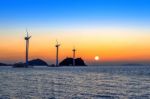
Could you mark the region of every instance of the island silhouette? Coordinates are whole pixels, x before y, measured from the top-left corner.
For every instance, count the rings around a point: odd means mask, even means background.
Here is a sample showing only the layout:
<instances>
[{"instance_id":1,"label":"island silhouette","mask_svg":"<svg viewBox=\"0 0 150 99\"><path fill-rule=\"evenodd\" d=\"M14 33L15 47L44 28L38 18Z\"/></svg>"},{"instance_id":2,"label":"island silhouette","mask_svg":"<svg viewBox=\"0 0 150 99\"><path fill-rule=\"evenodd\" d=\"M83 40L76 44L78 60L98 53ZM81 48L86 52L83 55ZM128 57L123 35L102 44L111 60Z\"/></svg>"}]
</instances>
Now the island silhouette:
<instances>
[{"instance_id":1,"label":"island silhouette","mask_svg":"<svg viewBox=\"0 0 150 99\"><path fill-rule=\"evenodd\" d=\"M48 63L41 59L37 58L38 59L35 59L28 61L28 66L32 67L35 66L46 66L51 67L66 66L87 66L82 58L76 58L75 61L75 65L73 65L73 58L66 58L60 62L58 66L53 64L49 65ZM10 64L0 63L0 66L12 66L16 68L24 68L22 67L27 68L26 65L26 61L25 63L21 62L16 62L18 63Z\"/></svg>"},{"instance_id":2,"label":"island silhouette","mask_svg":"<svg viewBox=\"0 0 150 99\"><path fill-rule=\"evenodd\" d=\"M59 66L87 66L82 58L77 58L75 59L75 64L73 60L74 60L73 58L67 58L65 59L61 62L60 62Z\"/></svg>"},{"instance_id":3,"label":"island silhouette","mask_svg":"<svg viewBox=\"0 0 150 99\"><path fill-rule=\"evenodd\" d=\"M48 66L48 64L44 61L41 59L33 59L35 60L28 61L28 66ZM12 65L14 67L26 67L26 63L19 62Z\"/></svg>"}]
</instances>

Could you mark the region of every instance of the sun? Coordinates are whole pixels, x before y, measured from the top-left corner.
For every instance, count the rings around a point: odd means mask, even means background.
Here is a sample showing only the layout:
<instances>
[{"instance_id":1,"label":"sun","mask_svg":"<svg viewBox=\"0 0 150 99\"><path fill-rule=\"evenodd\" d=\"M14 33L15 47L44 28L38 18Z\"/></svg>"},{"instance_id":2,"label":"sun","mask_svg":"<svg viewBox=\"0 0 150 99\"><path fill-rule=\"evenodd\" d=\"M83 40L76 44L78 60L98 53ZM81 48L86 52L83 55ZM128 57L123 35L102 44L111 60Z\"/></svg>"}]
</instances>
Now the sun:
<instances>
[{"instance_id":1,"label":"sun","mask_svg":"<svg viewBox=\"0 0 150 99\"><path fill-rule=\"evenodd\" d=\"M97 62L99 60L99 56L95 56L95 58L94 58Z\"/></svg>"}]
</instances>

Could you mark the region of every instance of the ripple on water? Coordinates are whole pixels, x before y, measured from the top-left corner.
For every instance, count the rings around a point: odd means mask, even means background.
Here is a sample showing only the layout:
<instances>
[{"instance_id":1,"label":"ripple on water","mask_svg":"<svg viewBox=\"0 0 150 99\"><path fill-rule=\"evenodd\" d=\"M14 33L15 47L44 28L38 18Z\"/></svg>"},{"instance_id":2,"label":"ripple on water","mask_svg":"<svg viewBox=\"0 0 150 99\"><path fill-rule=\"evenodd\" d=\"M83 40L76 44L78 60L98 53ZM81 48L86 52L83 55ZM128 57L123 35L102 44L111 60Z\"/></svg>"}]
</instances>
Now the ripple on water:
<instances>
[{"instance_id":1,"label":"ripple on water","mask_svg":"<svg viewBox=\"0 0 150 99\"><path fill-rule=\"evenodd\" d=\"M52 99L86 99L149 99L150 97L150 77L146 74L150 74L150 68L145 67L141 67L134 69L134 67L100 67L92 67L94 68L88 67L62 67L58 68L38 68L26 69L8 68L10 69L5 68L1 68L0 71L0 99L13 99L11 98L18 99Z\"/></svg>"}]
</instances>

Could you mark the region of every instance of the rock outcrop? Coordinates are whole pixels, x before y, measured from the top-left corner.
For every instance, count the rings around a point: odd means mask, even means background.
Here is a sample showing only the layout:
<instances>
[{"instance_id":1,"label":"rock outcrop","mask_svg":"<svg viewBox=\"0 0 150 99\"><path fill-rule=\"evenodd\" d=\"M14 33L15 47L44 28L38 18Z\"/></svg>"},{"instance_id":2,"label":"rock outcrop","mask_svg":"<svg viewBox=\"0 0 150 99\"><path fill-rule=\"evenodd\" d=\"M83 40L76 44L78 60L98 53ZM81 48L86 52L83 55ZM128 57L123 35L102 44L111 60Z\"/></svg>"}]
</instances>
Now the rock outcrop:
<instances>
[{"instance_id":1,"label":"rock outcrop","mask_svg":"<svg viewBox=\"0 0 150 99\"><path fill-rule=\"evenodd\" d=\"M48 66L48 64L44 61L40 59L36 59L32 60L28 62L29 66ZM16 63L12 66L15 67L26 67L26 64L21 62L17 63Z\"/></svg>"},{"instance_id":2,"label":"rock outcrop","mask_svg":"<svg viewBox=\"0 0 150 99\"><path fill-rule=\"evenodd\" d=\"M29 61L29 65L34 66L48 66L48 64L44 61L40 59L37 59Z\"/></svg>"},{"instance_id":3,"label":"rock outcrop","mask_svg":"<svg viewBox=\"0 0 150 99\"><path fill-rule=\"evenodd\" d=\"M62 66L73 66L73 58L68 58L64 59L62 62L61 61L59 65ZM82 58L78 58L76 59L75 60L75 66L86 66L86 65L83 59Z\"/></svg>"},{"instance_id":4,"label":"rock outcrop","mask_svg":"<svg viewBox=\"0 0 150 99\"><path fill-rule=\"evenodd\" d=\"M0 63L0 66L8 66L8 64L2 63Z\"/></svg>"}]
</instances>

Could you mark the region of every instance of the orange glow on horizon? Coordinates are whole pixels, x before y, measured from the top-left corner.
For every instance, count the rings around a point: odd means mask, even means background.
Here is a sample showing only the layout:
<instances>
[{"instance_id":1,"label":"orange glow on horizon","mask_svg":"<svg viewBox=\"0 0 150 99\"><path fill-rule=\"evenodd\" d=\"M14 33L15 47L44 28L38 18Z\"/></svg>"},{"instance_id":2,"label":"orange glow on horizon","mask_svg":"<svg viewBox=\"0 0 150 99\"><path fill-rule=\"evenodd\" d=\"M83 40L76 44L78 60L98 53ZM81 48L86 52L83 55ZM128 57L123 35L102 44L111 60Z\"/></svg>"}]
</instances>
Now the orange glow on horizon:
<instances>
[{"instance_id":1,"label":"orange glow on horizon","mask_svg":"<svg viewBox=\"0 0 150 99\"><path fill-rule=\"evenodd\" d=\"M56 48L55 49L56 38L61 43L59 57L60 61L65 58L68 57L72 57L72 49L74 45L77 49L76 57L81 57L88 62L89 61L94 61L93 57L95 57L95 55L99 55L100 59L100 62L119 61L139 61L150 60L150 52L149 54L150 48L150 35L147 31L143 34L142 30L136 31L138 30L129 30L113 29L109 30L101 29L103 30L97 29L99 30L79 30L65 31L67 30L59 31L54 31L57 33L50 32L41 34L35 31L31 32L32 37L30 41L29 54L29 59L37 58L41 58L51 62L55 64ZM0 41L1 47L0 51L1 56L0 57L1 61L12 60L16 62L21 61L19 60L24 61L25 53L25 47L24 34L19 34L15 36L5 36L1 37L1 43Z\"/></svg>"}]
</instances>

